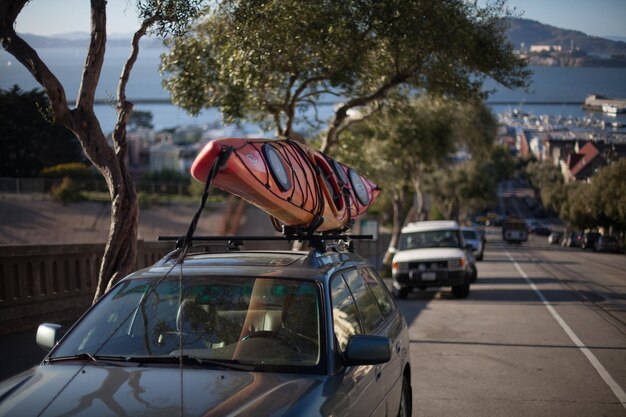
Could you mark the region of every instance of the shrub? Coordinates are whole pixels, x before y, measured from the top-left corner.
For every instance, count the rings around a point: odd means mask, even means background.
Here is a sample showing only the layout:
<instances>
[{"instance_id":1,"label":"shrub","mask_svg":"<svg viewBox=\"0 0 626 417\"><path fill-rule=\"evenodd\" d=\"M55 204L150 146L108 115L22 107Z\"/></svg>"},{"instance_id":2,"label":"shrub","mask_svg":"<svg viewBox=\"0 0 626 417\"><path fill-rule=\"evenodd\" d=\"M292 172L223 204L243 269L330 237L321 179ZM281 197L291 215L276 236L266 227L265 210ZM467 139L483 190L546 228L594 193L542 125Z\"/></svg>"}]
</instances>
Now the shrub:
<instances>
[{"instance_id":1,"label":"shrub","mask_svg":"<svg viewBox=\"0 0 626 417\"><path fill-rule=\"evenodd\" d=\"M40 176L51 178L66 178L81 179L92 178L94 177L94 173L87 164L78 162L70 162L56 165L42 169L40 172Z\"/></svg>"},{"instance_id":2,"label":"shrub","mask_svg":"<svg viewBox=\"0 0 626 417\"><path fill-rule=\"evenodd\" d=\"M64 204L81 201L84 200L84 196L82 195L80 190L76 183L72 179L68 177L64 177L61 183L52 187L50 192L53 198L54 199Z\"/></svg>"},{"instance_id":3,"label":"shrub","mask_svg":"<svg viewBox=\"0 0 626 417\"><path fill-rule=\"evenodd\" d=\"M158 197L155 195L148 193L142 191L137 193L137 197L138 203L140 209L148 209L154 204L158 202Z\"/></svg>"},{"instance_id":4,"label":"shrub","mask_svg":"<svg viewBox=\"0 0 626 417\"><path fill-rule=\"evenodd\" d=\"M150 172L143 176L142 180L147 181L151 181L160 182L158 181L167 182L178 182L185 183L189 181L189 176L177 171L165 169L160 171L154 171Z\"/></svg>"}]
</instances>

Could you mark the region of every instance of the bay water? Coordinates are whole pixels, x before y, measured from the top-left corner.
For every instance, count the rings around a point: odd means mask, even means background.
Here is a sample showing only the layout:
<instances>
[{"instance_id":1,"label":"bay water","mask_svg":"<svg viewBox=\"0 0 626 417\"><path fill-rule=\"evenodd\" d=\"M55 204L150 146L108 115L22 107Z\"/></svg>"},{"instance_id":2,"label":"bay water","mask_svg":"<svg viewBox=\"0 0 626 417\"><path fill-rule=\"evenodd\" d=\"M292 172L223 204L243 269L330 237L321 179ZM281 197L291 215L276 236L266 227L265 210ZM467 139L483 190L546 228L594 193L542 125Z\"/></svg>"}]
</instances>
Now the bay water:
<instances>
[{"instance_id":1,"label":"bay water","mask_svg":"<svg viewBox=\"0 0 626 417\"><path fill-rule=\"evenodd\" d=\"M518 109L538 115L544 114L575 118L592 117L610 122L617 120L626 123L626 115L614 117L595 112L585 112L581 106L588 94L600 94L612 97L626 98L626 68L531 67L534 73L529 91L505 89L489 79L485 84L485 89L493 91L487 102L495 113L506 112ZM132 72L126 92L129 100L169 100L169 94L162 86L162 77L159 71L160 56L167 50L160 48L143 48ZM115 109L113 104L122 67L130 52L129 48L116 46L108 48L100 82L96 95L99 100L107 101L112 104L98 104L96 110L104 131L108 132L113 129L115 118ZM42 48L38 50L40 56L62 83L69 101L74 101L79 87L86 49L71 47L67 48ZM191 125L216 128L222 126L219 110L208 109L195 116L191 116L181 109L169 103L136 104L134 109L152 112L155 129L161 129ZM31 75L13 56L2 50L0 54L0 88L8 89L15 85L26 91L40 87ZM332 105L320 106L319 117L323 119L332 116ZM259 126L244 125L244 129L259 131Z\"/></svg>"}]
</instances>

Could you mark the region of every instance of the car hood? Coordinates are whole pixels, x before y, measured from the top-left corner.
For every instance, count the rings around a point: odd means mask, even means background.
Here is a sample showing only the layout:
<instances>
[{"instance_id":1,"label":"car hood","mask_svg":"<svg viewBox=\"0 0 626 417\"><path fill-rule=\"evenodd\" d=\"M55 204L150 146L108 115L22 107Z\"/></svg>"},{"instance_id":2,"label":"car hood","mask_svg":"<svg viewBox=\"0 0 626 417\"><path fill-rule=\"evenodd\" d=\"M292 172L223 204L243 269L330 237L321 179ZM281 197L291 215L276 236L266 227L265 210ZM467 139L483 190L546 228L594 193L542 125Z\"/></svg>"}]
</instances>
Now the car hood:
<instances>
[{"instance_id":1,"label":"car hood","mask_svg":"<svg viewBox=\"0 0 626 417\"><path fill-rule=\"evenodd\" d=\"M393 262L417 262L421 260L442 260L447 259L460 258L464 256L464 251L459 248L425 248L423 249L416 249L401 251L394 255Z\"/></svg>"},{"instance_id":2,"label":"car hood","mask_svg":"<svg viewBox=\"0 0 626 417\"><path fill-rule=\"evenodd\" d=\"M182 376L179 368L93 366L91 365L56 364L39 366L0 383L0 415L45 416L71 415L76 416L220 416L224 415L241 417L282 415L303 396L322 383L322 377L317 377L280 374L206 369L183 369ZM183 407L181 403L181 381L183 388Z\"/></svg>"}]
</instances>

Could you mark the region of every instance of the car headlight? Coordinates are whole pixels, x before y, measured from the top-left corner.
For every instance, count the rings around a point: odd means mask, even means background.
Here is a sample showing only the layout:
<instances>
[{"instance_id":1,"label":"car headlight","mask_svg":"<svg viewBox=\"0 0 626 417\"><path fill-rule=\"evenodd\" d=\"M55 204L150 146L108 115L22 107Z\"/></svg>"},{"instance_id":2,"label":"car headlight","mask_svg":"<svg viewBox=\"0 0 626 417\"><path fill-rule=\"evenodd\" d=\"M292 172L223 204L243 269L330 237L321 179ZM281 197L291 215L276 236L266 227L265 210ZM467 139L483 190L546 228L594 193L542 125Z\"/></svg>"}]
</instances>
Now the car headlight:
<instances>
[{"instance_id":1,"label":"car headlight","mask_svg":"<svg viewBox=\"0 0 626 417\"><path fill-rule=\"evenodd\" d=\"M448 268L453 269L455 269L460 268L464 266L466 261L465 260L464 258L457 258L455 259L450 259L448 262Z\"/></svg>"},{"instance_id":2,"label":"car headlight","mask_svg":"<svg viewBox=\"0 0 626 417\"><path fill-rule=\"evenodd\" d=\"M393 262L392 265L392 273L407 272L408 272L408 265L407 263Z\"/></svg>"}]
</instances>

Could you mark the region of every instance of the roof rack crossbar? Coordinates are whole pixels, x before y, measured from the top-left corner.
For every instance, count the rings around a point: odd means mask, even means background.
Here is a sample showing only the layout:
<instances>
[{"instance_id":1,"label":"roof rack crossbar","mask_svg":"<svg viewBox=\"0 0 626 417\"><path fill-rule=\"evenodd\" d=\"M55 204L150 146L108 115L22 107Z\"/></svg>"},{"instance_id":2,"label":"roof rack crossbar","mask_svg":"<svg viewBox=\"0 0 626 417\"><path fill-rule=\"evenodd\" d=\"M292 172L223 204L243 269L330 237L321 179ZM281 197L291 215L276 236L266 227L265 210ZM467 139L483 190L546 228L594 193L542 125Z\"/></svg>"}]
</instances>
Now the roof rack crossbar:
<instances>
[{"instance_id":1,"label":"roof rack crossbar","mask_svg":"<svg viewBox=\"0 0 626 417\"><path fill-rule=\"evenodd\" d=\"M199 242L227 242L228 246L230 250L237 250L246 241L309 241L311 247L318 249L323 252L326 252L326 246L325 242L335 240L343 241L362 240L369 240L373 239L373 235L327 234L329 235L317 234L307 234L303 235L267 236L193 236L192 240ZM176 248L180 248L185 237L183 236L159 236L158 241L176 241Z\"/></svg>"}]
</instances>

